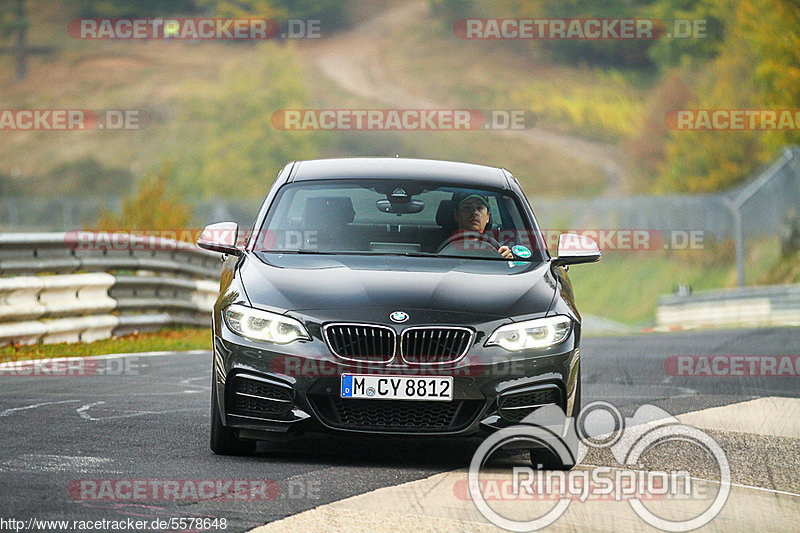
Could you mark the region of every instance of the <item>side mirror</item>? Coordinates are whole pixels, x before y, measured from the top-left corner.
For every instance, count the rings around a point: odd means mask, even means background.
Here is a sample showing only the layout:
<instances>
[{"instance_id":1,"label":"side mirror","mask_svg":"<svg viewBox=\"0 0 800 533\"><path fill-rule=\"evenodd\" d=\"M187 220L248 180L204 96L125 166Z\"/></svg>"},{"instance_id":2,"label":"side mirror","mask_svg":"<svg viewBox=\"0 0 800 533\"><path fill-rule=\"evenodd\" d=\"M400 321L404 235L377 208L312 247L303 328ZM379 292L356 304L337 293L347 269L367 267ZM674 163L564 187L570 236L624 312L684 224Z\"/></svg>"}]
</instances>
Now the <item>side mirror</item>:
<instances>
[{"instance_id":1,"label":"side mirror","mask_svg":"<svg viewBox=\"0 0 800 533\"><path fill-rule=\"evenodd\" d=\"M212 251L226 254L241 255L243 250L237 247L238 229L238 225L234 222L222 222L206 226L197 241L197 245L201 248Z\"/></svg>"},{"instance_id":2,"label":"side mirror","mask_svg":"<svg viewBox=\"0 0 800 533\"><path fill-rule=\"evenodd\" d=\"M601 258L601 254L595 241L588 237L575 234L564 233L560 235L558 245L558 257L552 260L553 266L565 266L577 264L596 262Z\"/></svg>"}]
</instances>

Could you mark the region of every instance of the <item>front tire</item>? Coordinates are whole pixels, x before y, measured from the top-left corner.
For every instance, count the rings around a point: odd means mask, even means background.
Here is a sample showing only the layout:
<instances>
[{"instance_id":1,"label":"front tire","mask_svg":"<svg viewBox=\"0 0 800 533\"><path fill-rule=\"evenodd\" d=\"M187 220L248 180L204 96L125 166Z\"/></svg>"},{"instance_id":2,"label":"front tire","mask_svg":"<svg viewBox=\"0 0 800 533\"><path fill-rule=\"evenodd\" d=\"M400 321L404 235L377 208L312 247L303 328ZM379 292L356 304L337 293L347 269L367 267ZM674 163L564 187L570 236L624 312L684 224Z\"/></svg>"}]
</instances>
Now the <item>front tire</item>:
<instances>
[{"instance_id":1,"label":"front tire","mask_svg":"<svg viewBox=\"0 0 800 533\"><path fill-rule=\"evenodd\" d=\"M239 439L233 429L223 425L219 408L217 393L217 386L213 376L214 370L212 370L212 384L210 446L211 450L216 454L221 455L252 455L256 449L256 441Z\"/></svg>"}]
</instances>

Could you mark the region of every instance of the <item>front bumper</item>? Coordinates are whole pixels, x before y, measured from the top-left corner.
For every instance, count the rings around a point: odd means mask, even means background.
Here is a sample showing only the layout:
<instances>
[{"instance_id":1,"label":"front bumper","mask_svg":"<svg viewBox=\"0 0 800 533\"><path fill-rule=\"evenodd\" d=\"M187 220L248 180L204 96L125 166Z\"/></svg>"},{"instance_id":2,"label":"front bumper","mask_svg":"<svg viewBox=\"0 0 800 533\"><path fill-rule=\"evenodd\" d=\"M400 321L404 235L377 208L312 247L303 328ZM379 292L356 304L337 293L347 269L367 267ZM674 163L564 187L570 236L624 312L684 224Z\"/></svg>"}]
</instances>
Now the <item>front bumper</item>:
<instances>
[{"instance_id":1,"label":"front bumper","mask_svg":"<svg viewBox=\"0 0 800 533\"><path fill-rule=\"evenodd\" d=\"M347 363L331 355L324 342L316 338L311 342L296 342L286 346L266 347L236 336L223 326L214 339L214 378L223 425L237 429L240 438L266 440L309 432L336 432L379 435L480 436L517 423L539 405L556 404L570 415L580 357L574 330L566 341L544 353L524 356L505 352L498 358L498 347L485 347L477 341L465 358L453 364L421 367L404 364L379 364ZM429 401L344 399L339 396L341 373L453 376L453 402Z\"/></svg>"}]
</instances>

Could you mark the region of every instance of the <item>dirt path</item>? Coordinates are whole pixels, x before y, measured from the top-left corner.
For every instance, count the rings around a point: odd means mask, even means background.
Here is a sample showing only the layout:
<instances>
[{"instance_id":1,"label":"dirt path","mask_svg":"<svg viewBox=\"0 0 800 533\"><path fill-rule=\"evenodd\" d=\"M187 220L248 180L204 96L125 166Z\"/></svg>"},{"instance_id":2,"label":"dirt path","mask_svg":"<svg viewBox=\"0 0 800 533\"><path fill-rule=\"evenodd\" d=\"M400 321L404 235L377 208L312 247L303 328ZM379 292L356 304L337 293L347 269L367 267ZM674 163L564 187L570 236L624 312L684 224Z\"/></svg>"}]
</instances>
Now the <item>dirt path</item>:
<instances>
[{"instance_id":1,"label":"dirt path","mask_svg":"<svg viewBox=\"0 0 800 533\"><path fill-rule=\"evenodd\" d=\"M428 16L429 5L426 0L407 2L383 12L378 16L332 38L308 43L301 48L305 56L316 64L323 74L343 89L357 96L382 102L397 108L436 108L442 105L425 96L413 93L407 87L414 85L400 78L401 73L387 71L381 62L382 52L392 42L384 37L398 27L412 25L418 20ZM610 196L621 195L623 178L620 152L616 146L542 129L532 129L521 131L501 131L506 135L522 140L538 147L559 152L565 156L597 167L603 172L609 182L604 194Z\"/></svg>"}]
</instances>

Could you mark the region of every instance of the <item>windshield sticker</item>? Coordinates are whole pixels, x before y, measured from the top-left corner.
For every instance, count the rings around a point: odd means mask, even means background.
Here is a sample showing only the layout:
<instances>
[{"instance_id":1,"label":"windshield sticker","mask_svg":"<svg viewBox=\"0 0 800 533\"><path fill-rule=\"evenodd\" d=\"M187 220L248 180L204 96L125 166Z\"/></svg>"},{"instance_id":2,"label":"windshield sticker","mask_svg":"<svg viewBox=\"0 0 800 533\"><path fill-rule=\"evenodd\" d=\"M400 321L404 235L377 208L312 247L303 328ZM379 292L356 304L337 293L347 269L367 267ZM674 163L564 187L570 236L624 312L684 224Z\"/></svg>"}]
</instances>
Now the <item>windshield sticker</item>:
<instances>
[{"instance_id":1,"label":"windshield sticker","mask_svg":"<svg viewBox=\"0 0 800 533\"><path fill-rule=\"evenodd\" d=\"M530 250L526 247L521 245L516 245L512 247L512 253L519 258L526 259L530 258L532 254Z\"/></svg>"}]
</instances>

